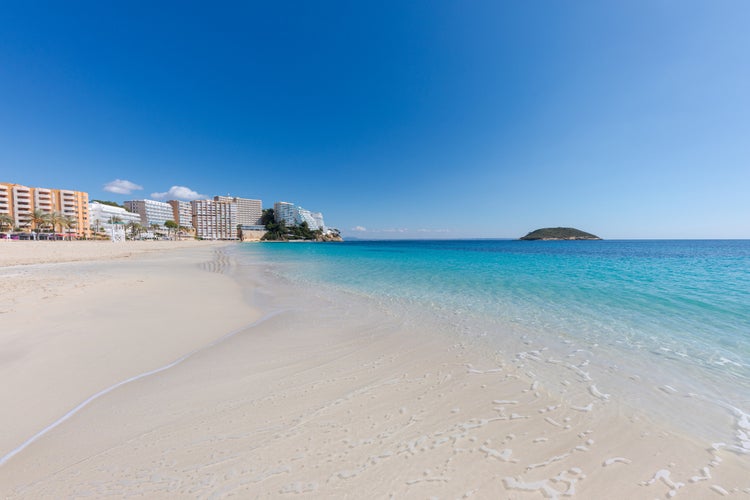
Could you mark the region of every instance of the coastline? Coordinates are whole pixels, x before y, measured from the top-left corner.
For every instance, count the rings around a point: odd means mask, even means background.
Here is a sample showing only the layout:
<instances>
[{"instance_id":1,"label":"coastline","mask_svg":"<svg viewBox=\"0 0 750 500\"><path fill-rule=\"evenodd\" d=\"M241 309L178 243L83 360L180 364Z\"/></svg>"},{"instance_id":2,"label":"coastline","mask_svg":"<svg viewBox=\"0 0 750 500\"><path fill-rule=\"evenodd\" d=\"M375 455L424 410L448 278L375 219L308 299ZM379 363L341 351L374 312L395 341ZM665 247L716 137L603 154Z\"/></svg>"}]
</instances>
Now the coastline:
<instances>
[{"instance_id":1,"label":"coastline","mask_svg":"<svg viewBox=\"0 0 750 500\"><path fill-rule=\"evenodd\" d=\"M647 415L633 415L599 393L602 403L587 407L560 397L555 388L541 385L527 366L482 349L476 343L436 334L428 323L420 327L365 301L341 303L341 297L276 280L261 262L239 262L230 246L200 243L180 248L97 254L102 260L76 252L46 259L81 257L82 262L8 267L7 262L32 264L45 258L36 255L2 261L2 345L5 413L0 426L0 451L3 455L94 393L192 354L177 365L105 393L0 466L0 495L20 497L141 494L149 496L331 496L460 497L553 498L567 494L585 498L686 497L750 493L747 458L722 449L706 449L706 444L650 420ZM63 242L41 242L43 251Z\"/></svg>"}]
</instances>

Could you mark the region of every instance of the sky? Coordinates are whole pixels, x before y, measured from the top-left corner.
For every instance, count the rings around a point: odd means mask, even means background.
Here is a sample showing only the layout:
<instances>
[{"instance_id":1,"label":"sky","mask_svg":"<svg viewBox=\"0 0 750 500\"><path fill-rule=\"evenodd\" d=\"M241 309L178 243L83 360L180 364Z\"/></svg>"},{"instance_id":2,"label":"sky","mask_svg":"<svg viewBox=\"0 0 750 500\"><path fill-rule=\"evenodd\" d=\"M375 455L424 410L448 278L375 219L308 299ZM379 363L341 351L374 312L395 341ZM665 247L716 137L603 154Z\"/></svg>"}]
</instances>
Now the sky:
<instances>
[{"instance_id":1,"label":"sky","mask_svg":"<svg viewBox=\"0 0 750 500\"><path fill-rule=\"evenodd\" d=\"M744 0L512 1L290 1L268 2L60 1L8 0L0 5L0 182L87 191L92 200L185 199L226 195L262 199L264 208L284 200L324 214L326 223L351 238L517 238L539 227L572 226L608 238L750 238L750 3Z\"/></svg>"}]
</instances>

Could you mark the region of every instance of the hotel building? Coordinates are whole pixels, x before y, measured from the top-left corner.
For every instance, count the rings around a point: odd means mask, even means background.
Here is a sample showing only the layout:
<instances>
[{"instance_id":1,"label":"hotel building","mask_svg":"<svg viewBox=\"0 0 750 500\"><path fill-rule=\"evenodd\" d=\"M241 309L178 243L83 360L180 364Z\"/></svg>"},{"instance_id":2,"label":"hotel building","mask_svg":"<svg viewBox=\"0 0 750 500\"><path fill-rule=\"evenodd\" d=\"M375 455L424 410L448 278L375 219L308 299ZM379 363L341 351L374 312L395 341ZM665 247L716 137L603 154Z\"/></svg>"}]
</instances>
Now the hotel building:
<instances>
[{"instance_id":1,"label":"hotel building","mask_svg":"<svg viewBox=\"0 0 750 500\"><path fill-rule=\"evenodd\" d=\"M136 223L140 224L140 215L135 213L129 212L123 208L92 201L89 205L89 210L92 228L96 234L100 234L102 231L110 237L114 241L123 241L126 237L126 225L132 223Z\"/></svg>"},{"instance_id":2,"label":"hotel building","mask_svg":"<svg viewBox=\"0 0 750 500\"><path fill-rule=\"evenodd\" d=\"M296 224L296 207L293 203L283 202L279 201L274 204L274 218L277 223L284 222L287 226L291 226Z\"/></svg>"},{"instance_id":3,"label":"hotel building","mask_svg":"<svg viewBox=\"0 0 750 500\"><path fill-rule=\"evenodd\" d=\"M179 227L192 228L193 226L193 220L192 207L190 202L175 200L171 200L167 202L172 208L172 220L177 223Z\"/></svg>"},{"instance_id":4,"label":"hotel building","mask_svg":"<svg viewBox=\"0 0 750 500\"><path fill-rule=\"evenodd\" d=\"M242 226L246 227L253 226L257 226L261 225L262 211L262 204L261 200L226 196L215 196L213 201L220 201L230 203L235 203L237 206L237 223Z\"/></svg>"},{"instance_id":5,"label":"hotel building","mask_svg":"<svg viewBox=\"0 0 750 500\"><path fill-rule=\"evenodd\" d=\"M325 227L322 213L318 212L312 212L301 207L297 207L297 215L296 215L299 225L303 222L307 222L308 226L311 230L325 230Z\"/></svg>"},{"instance_id":6,"label":"hotel building","mask_svg":"<svg viewBox=\"0 0 750 500\"><path fill-rule=\"evenodd\" d=\"M207 200L196 200L191 202L193 222L193 226L196 231L196 236L201 239L238 239L237 220L237 204L223 201Z\"/></svg>"},{"instance_id":7,"label":"hotel building","mask_svg":"<svg viewBox=\"0 0 750 500\"><path fill-rule=\"evenodd\" d=\"M172 206L167 203L158 201L145 199L146 200L133 200L124 202L125 207L128 211L139 214L143 226L147 228L154 224L161 226L168 220L173 220L173 211Z\"/></svg>"},{"instance_id":8,"label":"hotel building","mask_svg":"<svg viewBox=\"0 0 750 500\"><path fill-rule=\"evenodd\" d=\"M283 221L288 226L299 225L306 221L309 228L314 231L320 229L325 231L325 227L322 213L318 212L312 212L303 208L287 202L276 202L274 205L274 217L277 223Z\"/></svg>"},{"instance_id":9,"label":"hotel building","mask_svg":"<svg viewBox=\"0 0 750 500\"><path fill-rule=\"evenodd\" d=\"M58 213L72 222L69 231L80 237L90 236L90 224L88 208L88 193L79 191L30 187L11 183L0 183L0 214L9 215L13 220L13 226L26 230L34 230L38 228L33 220L33 212L37 209L47 213Z\"/></svg>"},{"instance_id":10,"label":"hotel building","mask_svg":"<svg viewBox=\"0 0 750 500\"><path fill-rule=\"evenodd\" d=\"M113 221L118 220L122 224L137 223L141 224L141 218L139 214L130 212L123 208L95 202L89 203L89 211L92 226L108 227Z\"/></svg>"}]
</instances>

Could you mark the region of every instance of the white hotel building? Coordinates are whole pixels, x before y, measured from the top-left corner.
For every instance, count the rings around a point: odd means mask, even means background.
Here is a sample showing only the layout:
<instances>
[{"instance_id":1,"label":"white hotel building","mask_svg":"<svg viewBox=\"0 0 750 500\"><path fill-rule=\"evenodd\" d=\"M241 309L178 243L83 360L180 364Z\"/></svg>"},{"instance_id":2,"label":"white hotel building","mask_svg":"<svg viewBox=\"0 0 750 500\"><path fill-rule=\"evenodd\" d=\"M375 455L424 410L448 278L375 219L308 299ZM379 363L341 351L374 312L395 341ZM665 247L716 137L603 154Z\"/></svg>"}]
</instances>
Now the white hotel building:
<instances>
[{"instance_id":1,"label":"white hotel building","mask_svg":"<svg viewBox=\"0 0 750 500\"><path fill-rule=\"evenodd\" d=\"M141 219L139 214L128 212L126 209L96 202L92 202L88 204L92 230L96 233L103 231L114 241L121 241L125 239L126 235L126 226L131 223L141 223Z\"/></svg>"},{"instance_id":2,"label":"white hotel building","mask_svg":"<svg viewBox=\"0 0 750 500\"><path fill-rule=\"evenodd\" d=\"M287 202L276 202L274 205L274 217L277 222L283 221L288 226L299 225L303 222L307 222L309 228L314 231L320 229L326 231L322 213L318 212L312 212L303 208Z\"/></svg>"},{"instance_id":3,"label":"white hotel building","mask_svg":"<svg viewBox=\"0 0 750 500\"><path fill-rule=\"evenodd\" d=\"M118 220L122 224L137 223L141 223L141 218L139 214L130 212L123 208L95 202L89 203L89 214L91 222L91 226L96 226L108 228L112 222Z\"/></svg>"},{"instance_id":4,"label":"white hotel building","mask_svg":"<svg viewBox=\"0 0 750 500\"><path fill-rule=\"evenodd\" d=\"M291 226L296 224L296 207L293 203L283 202L279 201L274 204L274 218L277 223L283 221L287 226Z\"/></svg>"},{"instance_id":5,"label":"white hotel building","mask_svg":"<svg viewBox=\"0 0 750 500\"><path fill-rule=\"evenodd\" d=\"M147 228L153 224L161 226L168 220L174 220L174 216L172 206L167 203L147 199L145 200L139 200L125 201L124 204L128 211L139 214L143 226Z\"/></svg>"}]
</instances>

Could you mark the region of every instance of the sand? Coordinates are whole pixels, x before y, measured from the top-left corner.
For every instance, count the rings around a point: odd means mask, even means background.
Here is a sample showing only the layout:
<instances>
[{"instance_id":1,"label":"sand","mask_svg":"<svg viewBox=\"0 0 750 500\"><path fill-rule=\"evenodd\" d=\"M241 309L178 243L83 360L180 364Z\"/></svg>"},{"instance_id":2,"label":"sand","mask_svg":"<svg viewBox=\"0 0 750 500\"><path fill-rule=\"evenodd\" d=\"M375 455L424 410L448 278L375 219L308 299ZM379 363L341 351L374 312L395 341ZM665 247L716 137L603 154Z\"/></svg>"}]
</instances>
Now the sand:
<instances>
[{"instance_id":1,"label":"sand","mask_svg":"<svg viewBox=\"0 0 750 500\"><path fill-rule=\"evenodd\" d=\"M227 245L221 242L193 240L175 241L131 241L116 243L104 241L22 241L0 239L0 266L10 266L28 264L44 264L62 262L105 260L126 258L147 253L155 253L182 248L204 248L210 246Z\"/></svg>"},{"instance_id":2,"label":"sand","mask_svg":"<svg viewBox=\"0 0 750 500\"><path fill-rule=\"evenodd\" d=\"M588 401L567 399L563 384L586 384L582 366L571 358L571 380L545 386L535 379L533 353L519 360L483 350L479 344L437 334L404 322L401 317L385 318L377 306L362 305L342 313L330 295L301 296L293 286L271 286L260 267L240 268L233 257L233 244L173 243L0 242L0 402L0 496L14 498L120 497L175 498L431 498L707 498L750 495L750 457L678 433L666 425L619 405L616 395L607 395L588 382ZM295 304L314 304L315 316Z\"/></svg>"}]
</instances>

